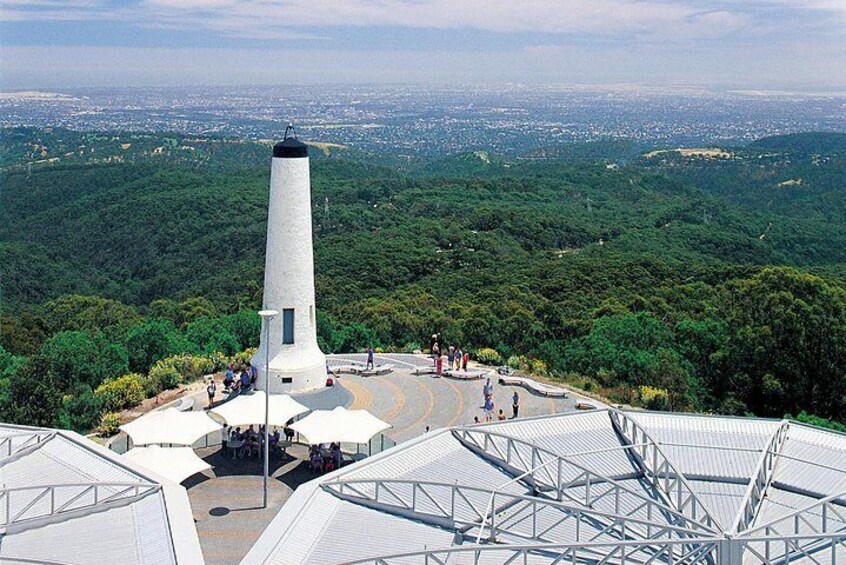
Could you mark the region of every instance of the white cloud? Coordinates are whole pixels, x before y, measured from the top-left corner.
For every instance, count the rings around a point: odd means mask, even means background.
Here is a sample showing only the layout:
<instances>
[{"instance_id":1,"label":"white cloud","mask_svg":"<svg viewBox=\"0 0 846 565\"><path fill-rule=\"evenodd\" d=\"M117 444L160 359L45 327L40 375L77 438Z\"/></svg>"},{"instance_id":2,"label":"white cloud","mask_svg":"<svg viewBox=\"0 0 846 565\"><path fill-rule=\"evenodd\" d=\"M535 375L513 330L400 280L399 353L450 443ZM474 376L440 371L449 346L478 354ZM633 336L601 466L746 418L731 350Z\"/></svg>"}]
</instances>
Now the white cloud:
<instances>
[{"instance_id":1,"label":"white cloud","mask_svg":"<svg viewBox=\"0 0 846 565\"><path fill-rule=\"evenodd\" d=\"M265 38L287 37L303 28L365 27L378 26L429 29L472 29L502 33L593 34L604 36L624 34L652 37L715 37L743 29L751 31L776 18L786 26L792 23L791 13L815 13L821 18L834 16L846 18L846 0L521 0L290 0L141 0L135 4L105 0L0 0L0 6L6 8L0 15L0 19L12 20L89 19L117 18L133 20L140 24L193 27L197 26L224 34Z\"/></svg>"}]
</instances>

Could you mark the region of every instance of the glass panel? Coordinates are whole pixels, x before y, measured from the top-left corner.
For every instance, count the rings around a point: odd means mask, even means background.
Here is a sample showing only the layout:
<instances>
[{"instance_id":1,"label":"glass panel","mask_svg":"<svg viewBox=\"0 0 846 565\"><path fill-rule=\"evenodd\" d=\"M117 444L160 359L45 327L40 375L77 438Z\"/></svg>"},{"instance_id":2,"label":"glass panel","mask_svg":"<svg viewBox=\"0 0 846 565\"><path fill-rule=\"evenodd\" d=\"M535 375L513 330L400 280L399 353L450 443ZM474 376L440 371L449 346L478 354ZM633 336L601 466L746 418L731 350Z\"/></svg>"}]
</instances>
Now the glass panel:
<instances>
[{"instance_id":1,"label":"glass panel","mask_svg":"<svg viewBox=\"0 0 846 565\"><path fill-rule=\"evenodd\" d=\"M282 344L294 344L294 309L283 309L283 331Z\"/></svg>"}]
</instances>

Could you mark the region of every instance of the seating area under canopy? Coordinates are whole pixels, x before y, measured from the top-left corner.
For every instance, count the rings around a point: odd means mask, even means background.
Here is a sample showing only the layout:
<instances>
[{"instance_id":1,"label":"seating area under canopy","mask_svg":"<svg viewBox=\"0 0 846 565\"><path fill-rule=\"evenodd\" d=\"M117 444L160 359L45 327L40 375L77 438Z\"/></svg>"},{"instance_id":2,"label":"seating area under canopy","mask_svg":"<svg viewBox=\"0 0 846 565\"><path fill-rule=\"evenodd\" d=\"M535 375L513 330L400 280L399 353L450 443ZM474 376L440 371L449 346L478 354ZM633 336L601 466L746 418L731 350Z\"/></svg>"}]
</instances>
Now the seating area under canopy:
<instances>
[{"instance_id":1,"label":"seating area under canopy","mask_svg":"<svg viewBox=\"0 0 846 565\"><path fill-rule=\"evenodd\" d=\"M391 425L374 416L365 410L349 410L340 406L330 410L318 410L289 426L295 431L306 437L309 444L349 443L365 444L377 434L389 429Z\"/></svg>"}]
</instances>

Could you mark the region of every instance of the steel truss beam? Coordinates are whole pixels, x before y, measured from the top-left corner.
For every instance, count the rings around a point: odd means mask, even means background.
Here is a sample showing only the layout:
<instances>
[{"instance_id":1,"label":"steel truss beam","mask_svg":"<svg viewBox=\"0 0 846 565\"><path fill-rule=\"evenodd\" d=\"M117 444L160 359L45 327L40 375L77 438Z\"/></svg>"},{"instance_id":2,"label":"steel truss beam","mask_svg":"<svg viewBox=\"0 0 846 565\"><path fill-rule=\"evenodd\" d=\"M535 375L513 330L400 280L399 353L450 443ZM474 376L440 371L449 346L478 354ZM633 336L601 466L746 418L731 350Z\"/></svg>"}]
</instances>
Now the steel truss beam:
<instances>
[{"instance_id":1,"label":"steel truss beam","mask_svg":"<svg viewBox=\"0 0 846 565\"><path fill-rule=\"evenodd\" d=\"M754 522L759 512L763 501L772 481L777 460L786 439L789 427L789 421L784 420L773 433L757 464L756 469L748 486L734 520L728 531L737 533L748 529Z\"/></svg>"},{"instance_id":2,"label":"steel truss beam","mask_svg":"<svg viewBox=\"0 0 846 565\"><path fill-rule=\"evenodd\" d=\"M656 542L652 541L609 542L575 544L481 545L461 546L356 560L343 563L346 565L426 565L481 564L524 565L528 563L535 565L583 564L588 565L651 565L655 564L678 565L702 564L706 556L713 554L719 559L722 548L719 540L703 538L697 540L694 548L681 541Z\"/></svg>"},{"instance_id":3,"label":"steel truss beam","mask_svg":"<svg viewBox=\"0 0 846 565\"><path fill-rule=\"evenodd\" d=\"M659 444L633 419L628 414L615 410L609 410L608 413L614 428L623 443L632 447L629 452L638 467L643 471L646 478L662 495L668 505L693 520L702 523L713 532L720 529L719 523L689 484L684 476L662 450Z\"/></svg>"},{"instance_id":4,"label":"steel truss beam","mask_svg":"<svg viewBox=\"0 0 846 565\"><path fill-rule=\"evenodd\" d=\"M748 529L739 535L748 539L746 550L767 565L786 564L803 557L809 557L812 563L835 565L838 561L837 551L846 549L846 491L817 501L810 505L765 524Z\"/></svg>"},{"instance_id":5,"label":"steel truss beam","mask_svg":"<svg viewBox=\"0 0 846 565\"><path fill-rule=\"evenodd\" d=\"M636 478L642 476L639 472L624 476L608 477L598 473L571 459L521 439L480 428L455 428L452 433L464 446L516 476L539 492L552 492L558 500L568 499L582 506L595 509L608 502L610 496L614 504L614 513L619 513L619 504L623 496L636 504L627 510L628 515L645 514L648 520L660 516L668 523L684 529L698 530L705 535L717 533L711 524L699 521L663 502L618 482L622 478Z\"/></svg>"},{"instance_id":6,"label":"steel truss beam","mask_svg":"<svg viewBox=\"0 0 846 565\"><path fill-rule=\"evenodd\" d=\"M701 531L677 527L662 521L650 521L620 513L609 513L543 498L455 484L409 480L356 479L350 480L342 479L322 484L323 489L339 498L373 508L460 532L466 536L475 530L474 538L501 541L535 540L550 543L575 532L573 543L590 542L609 537L621 540L649 539L660 540L680 539L701 536ZM555 530L562 526L567 528L567 535Z\"/></svg>"},{"instance_id":7,"label":"steel truss beam","mask_svg":"<svg viewBox=\"0 0 846 565\"><path fill-rule=\"evenodd\" d=\"M118 506L129 504L161 490L161 485L147 483L82 483L76 484L37 486L6 489L0 489L0 529L5 533L19 532L63 519L84 515Z\"/></svg>"},{"instance_id":8,"label":"steel truss beam","mask_svg":"<svg viewBox=\"0 0 846 565\"><path fill-rule=\"evenodd\" d=\"M7 435L0 438L0 466L4 465L13 461L36 450L42 446L48 441L57 435L56 431L38 430L37 431L25 432Z\"/></svg>"}]
</instances>

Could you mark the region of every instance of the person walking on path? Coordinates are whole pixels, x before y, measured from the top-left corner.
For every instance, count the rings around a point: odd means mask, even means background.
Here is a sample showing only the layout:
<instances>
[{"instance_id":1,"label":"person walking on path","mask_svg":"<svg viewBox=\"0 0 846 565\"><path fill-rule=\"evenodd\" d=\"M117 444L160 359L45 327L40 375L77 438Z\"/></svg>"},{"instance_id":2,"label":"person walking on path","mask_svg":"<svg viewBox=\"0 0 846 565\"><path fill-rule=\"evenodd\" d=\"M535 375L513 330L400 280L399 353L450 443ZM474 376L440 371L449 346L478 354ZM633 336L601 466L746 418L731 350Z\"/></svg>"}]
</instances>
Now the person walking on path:
<instances>
[{"instance_id":1,"label":"person walking on path","mask_svg":"<svg viewBox=\"0 0 846 565\"><path fill-rule=\"evenodd\" d=\"M493 396L493 386L489 377L483 387L483 393L485 402Z\"/></svg>"},{"instance_id":2,"label":"person walking on path","mask_svg":"<svg viewBox=\"0 0 846 565\"><path fill-rule=\"evenodd\" d=\"M375 353L372 345L367 347L367 356L366 369L374 369L374 355Z\"/></svg>"},{"instance_id":3,"label":"person walking on path","mask_svg":"<svg viewBox=\"0 0 846 565\"><path fill-rule=\"evenodd\" d=\"M512 397L512 419L517 419L519 412L519 396L517 391L515 390Z\"/></svg>"},{"instance_id":4,"label":"person walking on path","mask_svg":"<svg viewBox=\"0 0 846 565\"><path fill-rule=\"evenodd\" d=\"M435 360L436 373L437 377L442 375L443 367L443 358L438 354Z\"/></svg>"},{"instance_id":5,"label":"person walking on path","mask_svg":"<svg viewBox=\"0 0 846 565\"><path fill-rule=\"evenodd\" d=\"M493 420L494 405L492 397L487 397L485 401L484 407L485 419L486 422L492 422Z\"/></svg>"},{"instance_id":6,"label":"person walking on path","mask_svg":"<svg viewBox=\"0 0 846 565\"><path fill-rule=\"evenodd\" d=\"M209 409L213 406L214 402L214 398L216 393L217 387L216 383L213 378L212 378L207 386L208 404L207 409Z\"/></svg>"},{"instance_id":7,"label":"person walking on path","mask_svg":"<svg viewBox=\"0 0 846 565\"><path fill-rule=\"evenodd\" d=\"M460 369L460 366L463 353L460 347L456 348L455 356L454 361L455 359L455 363L454 365L456 370Z\"/></svg>"},{"instance_id":8,"label":"person walking on path","mask_svg":"<svg viewBox=\"0 0 846 565\"><path fill-rule=\"evenodd\" d=\"M503 421L506 420L506 417L503 410L501 408L498 413L498 419L499 421Z\"/></svg>"},{"instance_id":9,"label":"person walking on path","mask_svg":"<svg viewBox=\"0 0 846 565\"><path fill-rule=\"evenodd\" d=\"M449 371L453 368L453 363L455 358L455 354L456 352L454 347L449 345L447 357L448 362L447 365Z\"/></svg>"},{"instance_id":10,"label":"person walking on path","mask_svg":"<svg viewBox=\"0 0 846 565\"><path fill-rule=\"evenodd\" d=\"M464 371L466 372L470 357L468 351L465 351L463 355L462 362L462 366Z\"/></svg>"}]
</instances>

